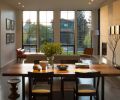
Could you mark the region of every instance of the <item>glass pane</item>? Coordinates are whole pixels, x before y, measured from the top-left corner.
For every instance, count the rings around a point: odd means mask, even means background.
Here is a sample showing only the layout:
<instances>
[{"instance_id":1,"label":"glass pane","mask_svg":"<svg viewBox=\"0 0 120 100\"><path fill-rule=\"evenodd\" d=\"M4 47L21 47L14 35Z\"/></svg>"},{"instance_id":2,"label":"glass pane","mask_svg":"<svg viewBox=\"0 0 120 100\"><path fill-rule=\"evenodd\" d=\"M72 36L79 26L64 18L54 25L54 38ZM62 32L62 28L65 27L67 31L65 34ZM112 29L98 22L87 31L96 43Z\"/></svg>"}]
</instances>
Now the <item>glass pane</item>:
<instances>
[{"instance_id":1,"label":"glass pane","mask_svg":"<svg viewBox=\"0 0 120 100\"><path fill-rule=\"evenodd\" d=\"M34 50L32 49L33 47L32 46L37 44L37 39L36 35L37 29L37 11L23 11L23 47L26 47L24 48L26 51L36 51L36 47L35 45ZM32 50L30 50L31 48Z\"/></svg>"},{"instance_id":2,"label":"glass pane","mask_svg":"<svg viewBox=\"0 0 120 100\"><path fill-rule=\"evenodd\" d=\"M78 48L78 54L83 52L84 48L89 47L91 47L91 33L90 35L92 24L91 25L92 17L91 19L92 14L91 13L93 12L89 11L77 11L77 22L78 36L78 40L77 38L78 42L78 45L77 43L78 46L77 45Z\"/></svg>"},{"instance_id":3,"label":"glass pane","mask_svg":"<svg viewBox=\"0 0 120 100\"><path fill-rule=\"evenodd\" d=\"M68 46L68 55L73 55L74 53L74 47Z\"/></svg>"},{"instance_id":4,"label":"glass pane","mask_svg":"<svg viewBox=\"0 0 120 100\"><path fill-rule=\"evenodd\" d=\"M49 22L52 23L53 21L53 11L47 11L47 21L45 22Z\"/></svg>"},{"instance_id":5,"label":"glass pane","mask_svg":"<svg viewBox=\"0 0 120 100\"><path fill-rule=\"evenodd\" d=\"M68 32L64 33L66 32L61 32L61 43L64 45L74 45L74 34L72 33L66 33Z\"/></svg>"},{"instance_id":6,"label":"glass pane","mask_svg":"<svg viewBox=\"0 0 120 100\"><path fill-rule=\"evenodd\" d=\"M68 11L68 19L70 20L74 20L75 18L75 11Z\"/></svg>"},{"instance_id":7,"label":"glass pane","mask_svg":"<svg viewBox=\"0 0 120 100\"><path fill-rule=\"evenodd\" d=\"M61 19L68 19L67 16L67 12L69 11L61 11Z\"/></svg>"},{"instance_id":8,"label":"glass pane","mask_svg":"<svg viewBox=\"0 0 120 100\"><path fill-rule=\"evenodd\" d=\"M74 46L62 46L64 51L63 54L68 55L73 55L74 53Z\"/></svg>"},{"instance_id":9,"label":"glass pane","mask_svg":"<svg viewBox=\"0 0 120 100\"><path fill-rule=\"evenodd\" d=\"M37 22L37 11L23 11L23 22Z\"/></svg>"},{"instance_id":10,"label":"glass pane","mask_svg":"<svg viewBox=\"0 0 120 100\"><path fill-rule=\"evenodd\" d=\"M46 14L47 16L47 12L45 11L40 11L39 13L40 19L39 17L40 23L44 23L43 22L45 23L47 20L46 16L47 18Z\"/></svg>"},{"instance_id":11,"label":"glass pane","mask_svg":"<svg viewBox=\"0 0 120 100\"><path fill-rule=\"evenodd\" d=\"M40 20L39 18L40 26L40 40L39 40L41 45L45 42L53 42L54 37L52 36L54 35L53 32L53 11L40 11L39 15L40 13Z\"/></svg>"},{"instance_id":12,"label":"glass pane","mask_svg":"<svg viewBox=\"0 0 120 100\"><path fill-rule=\"evenodd\" d=\"M32 46L30 45L23 45L24 48L26 52L36 52L37 47L36 49L37 46L35 45Z\"/></svg>"},{"instance_id":13,"label":"glass pane","mask_svg":"<svg viewBox=\"0 0 120 100\"><path fill-rule=\"evenodd\" d=\"M39 18L40 24L41 22L44 23L42 22L46 23L44 22L50 22L50 24L53 20L53 11L40 11L39 14L40 17Z\"/></svg>"},{"instance_id":14,"label":"glass pane","mask_svg":"<svg viewBox=\"0 0 120 100\"><path fill-rule=\"evenodd\" d=\"M62 45L66 45L66 48L65 46L64 48L66 53L66 49L67 47L67 53L64 54L69 54L69 53L70 52L71 55L72 53L73 55L74 51L74 44L75 46L74 41L74 19L75 21L74 17L75 15L74 11L61 11L61 15L60 26L60 37ZM71 54L71 51L68 50L71 50L71 48L68 47L71 45L73 45L72 50L72 52Z\"/></svg>"}]
</instances>

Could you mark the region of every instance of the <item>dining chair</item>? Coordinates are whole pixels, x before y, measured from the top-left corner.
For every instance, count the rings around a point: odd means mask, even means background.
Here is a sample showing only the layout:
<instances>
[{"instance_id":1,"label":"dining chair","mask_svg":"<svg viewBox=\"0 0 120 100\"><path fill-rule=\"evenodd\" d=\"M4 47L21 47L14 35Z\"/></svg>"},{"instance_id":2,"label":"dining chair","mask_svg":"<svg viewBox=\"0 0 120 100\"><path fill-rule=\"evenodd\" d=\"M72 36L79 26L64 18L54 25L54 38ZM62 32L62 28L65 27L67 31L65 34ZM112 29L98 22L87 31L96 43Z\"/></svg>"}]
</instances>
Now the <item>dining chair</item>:
<instances>
[{"instance_id":1,"label":"dining chair","mask_svg":"<svg viewBox=\"0 0 120 100\"><path fill-rule=\"evenodd\" d=\"M65 77L61 77L61 89L62 97L64 98L65 91L73 91L74 90L75 82L75 77L73 76L67 76ZM66 87L65 83L67 83L71 84L71 87L67 89L65 89L69 86Z\"/></svg>"},{"instance_id":2,"label":"dining chair","mask_svg":"<svg viewBox=\"0 0 120 100\"><path fill-rule=\"evenodd\" d=\"M93 95L95 98L95 100L99 100L99 84L100 76L100 72L88 72L84 73L80 72L75 72L76 84L74 91L74 100L78 100L78 97L81 96L90 96L90 100L92 100ZM88 83L84 82L86 83L81 83L79 82L80 78L84 78L82 79L87 78L92 80L91 83Z\"/></svg>"},{"instance_id":3,"label":"dining chair","mask_svg":"<svg viewBox=\"0 0 120 100\"><path fill-rule=\"evenodd\" d=\"M64 97L64 92L66 91L65 86L66 81L67 83L71 83L72 85L69 90L68 88L67 91L73 91L74 90L75 78L74 76L69 76L71 77L67 76L63 76L62 78L61 76L61 91L63 99ZM78 60L62 60L61 63L66 64L70 63L68 64L74 64L78 62Z\"/></svg>"},{"instance_id":4,"label":"dining chair","mask_svg":"<svg viewBox=\"0 0 120 100\"><path fill-rule=\"evenodd\" d=\"M36 97L39 96L48 96L48 100L52 100L52 92L53 78L53 72L41 73L28 72L29 84L29 100L36 100Z\"/></svg>"},{"instance_id":5,"label":"dining chair","mask_svg":"<svg viewBox=\"0 0 120 100\"><path fill-rule=\"evenodd\" d=\"M93 54L93 48L85 48L83 52L84 53L80 55L80 57L84 57L87 58L85 57L90 58Z\"/></svg>"},{"instance_id":6,"label":"dining chair","mask_svg":"<svg viewBox=\"0 0 120 100\"><path fill-rule=\"evenodd\" d=\"M20 48L18 48L17 50L16 48L16 53L17 61L18 63L20 59L20 63L22 59L26 59L27 55L25 54L25 50Z\"/></svg>"}]
</instances>

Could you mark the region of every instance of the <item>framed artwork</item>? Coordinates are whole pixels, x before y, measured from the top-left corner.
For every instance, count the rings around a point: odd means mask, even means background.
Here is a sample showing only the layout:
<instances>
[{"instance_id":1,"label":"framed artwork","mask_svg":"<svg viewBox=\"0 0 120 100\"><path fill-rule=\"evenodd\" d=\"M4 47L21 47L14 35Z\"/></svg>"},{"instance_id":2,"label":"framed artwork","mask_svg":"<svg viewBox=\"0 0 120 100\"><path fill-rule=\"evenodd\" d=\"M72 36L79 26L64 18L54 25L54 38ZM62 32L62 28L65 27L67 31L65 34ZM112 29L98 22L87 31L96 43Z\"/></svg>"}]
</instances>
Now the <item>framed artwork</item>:
<instances>
[{"instance_id":1,"label":"framed artwork","mask_svg":"<svg viewBox=\"0 0 120 100\"><path fill-rule=\"evenodd\" d=\"M9 44L10 42L10 33L6 33L6 44Z\"/></svg>"},{"instance_id":2,"label":"framed artwork","mask_svg":"<svg viewBox=\"0 0 120 100\"><path fill-rule=\"evenodd\" d=\"M111 26L110 29L110 34L115 34L115 26Z\"/></svg>"},{"instance_id":3,"label":"framed artwork","mask_svg":"<svg viewBox=\"0 0 120 100\"><path fill-rule=\"evenodd\" d=\"M14 43L14 33L10 33L10 43Z\"/></svg>"},{"instance_id":4,"label":"framed artwork","mask_svg":"<svg viewBox=\"0 0 120 100\"><path fill-rule=\"evenodd\" d=\"M11 20L10 19L6 19L6 30L10 30L11 28Z\"/></svg>"},{"instance_id":5,"label":"framed artwork","mask_svg":"<svg viewBox=\"0 0 120 100\"><path fill-rule=\"evenodd\" d=\"M118 25L116 25L115 28L115 34L120 34L120 26Z\"/></svg>"},{"instance_id":6,"label":"framed artwork","mask_svg":"<svg viewBox=\"0 0 120 100\"><path fill-rule=\"evenodd\" d=\"M10 26L11 30L13 30L15 29L15 21L13 20L11 20L11 26L10 24L11 28Z\"/></svg>"}]
</instances>

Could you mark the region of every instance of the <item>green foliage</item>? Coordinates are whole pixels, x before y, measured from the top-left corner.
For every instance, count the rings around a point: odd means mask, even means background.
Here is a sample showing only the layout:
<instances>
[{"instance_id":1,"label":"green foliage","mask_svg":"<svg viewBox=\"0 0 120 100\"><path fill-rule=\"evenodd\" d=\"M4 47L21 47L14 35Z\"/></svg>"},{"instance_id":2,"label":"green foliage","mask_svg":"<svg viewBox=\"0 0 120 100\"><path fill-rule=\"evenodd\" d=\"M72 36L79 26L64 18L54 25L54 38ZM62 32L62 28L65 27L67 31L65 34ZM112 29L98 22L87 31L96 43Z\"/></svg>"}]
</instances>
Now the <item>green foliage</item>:
<instances>
[{"instance_id":1,"label":"green foliage","mask_svg":"<svg viewBox=\"0 0 120 100\"><path fill-rule=\"evenodd\" d=\"M84 46L86 47L90 47L91 45L91 35L90 34L86 34L84 41Z\"/></svg>"},{"instance_id":2,"label":"green foliage","mask_svg":"<svg viewBox=\"0 0 120 100\"><path fill-rule=\"evenodd\" d=\"M54 56L52 55L62 54L63 48L62 48L60 43L45 43L41 46L40 50L44 53L46 53L44 54L48 57Z\"/></svg>"}]
</instances>

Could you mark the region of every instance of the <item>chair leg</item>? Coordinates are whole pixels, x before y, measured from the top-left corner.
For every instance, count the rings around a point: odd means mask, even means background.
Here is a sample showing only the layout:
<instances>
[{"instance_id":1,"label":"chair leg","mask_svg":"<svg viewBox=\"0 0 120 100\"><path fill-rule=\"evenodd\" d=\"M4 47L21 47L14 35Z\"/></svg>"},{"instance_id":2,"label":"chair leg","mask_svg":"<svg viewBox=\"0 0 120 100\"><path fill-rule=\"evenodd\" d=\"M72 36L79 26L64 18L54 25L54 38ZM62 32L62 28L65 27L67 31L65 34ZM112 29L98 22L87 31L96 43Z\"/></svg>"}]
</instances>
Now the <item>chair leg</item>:
<instances>
[{"instance_id":1,"label":"chair leg","mask_svg":"<svg viewBox=\"0 0 120 100\"><path fill-rule=\"evenodd\" d=\"M90 96L90 100L92 100L92 96Z\"/></svg>"},{"instance_id":2,"label":"chair leg","mask_svg":"<svg viewBox=\"0 0 120 100\"><path fill-rule=\"evenodd\" d=\"M62 80L62 76L61 79L61 90L62 96L64 99L64 81Z\"/></svg>"},{"instance_id":3,"label":"chair leg","mask_svg":"<svg viewBox=\"0 0 120 100\"><path fill-rule=\"evenodd\" d=\"M78 100L78 96L76 94L76 100Z\"/></svg>"},{"instance_id":4,"label":"chair leg","mask_svg":"<svg viewBox=\"0 0 120 100\"><path fill-rule=\"evenodd\" d=\"M97 92L96 99L97 100L99 100L99 94Z\"/></svg>"},{"instance_id":5,"label":"chair leg","mask_svg":"<svg viewBox=\"0 0 120 100\"><path fill-rule=\"evenodd\" d=\"M52 94L49 94L48 99L48 100L52 100Z\"/></svg>"}]
</instances>

